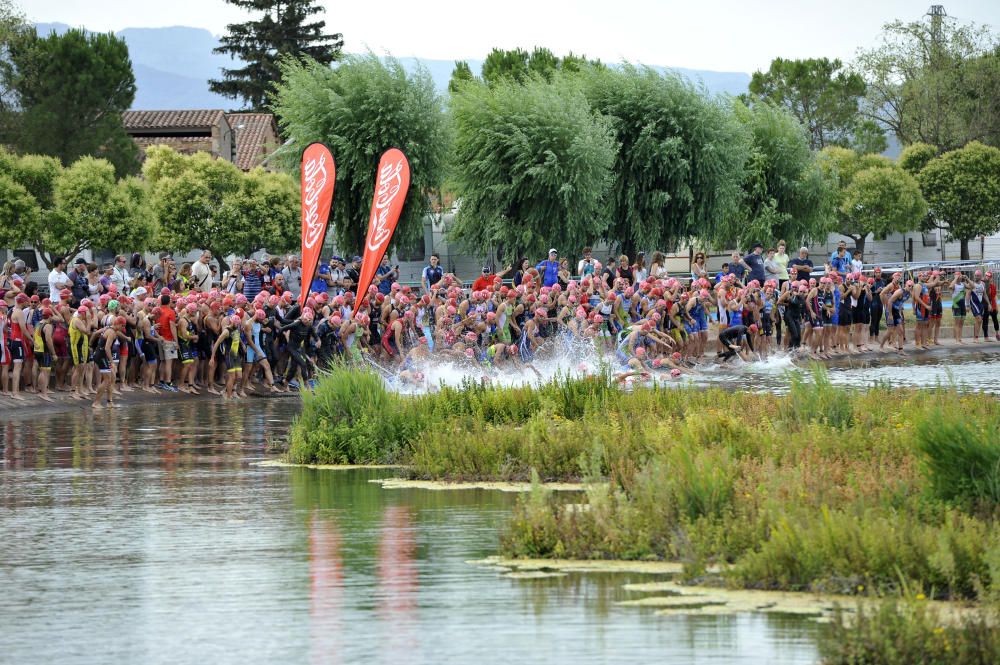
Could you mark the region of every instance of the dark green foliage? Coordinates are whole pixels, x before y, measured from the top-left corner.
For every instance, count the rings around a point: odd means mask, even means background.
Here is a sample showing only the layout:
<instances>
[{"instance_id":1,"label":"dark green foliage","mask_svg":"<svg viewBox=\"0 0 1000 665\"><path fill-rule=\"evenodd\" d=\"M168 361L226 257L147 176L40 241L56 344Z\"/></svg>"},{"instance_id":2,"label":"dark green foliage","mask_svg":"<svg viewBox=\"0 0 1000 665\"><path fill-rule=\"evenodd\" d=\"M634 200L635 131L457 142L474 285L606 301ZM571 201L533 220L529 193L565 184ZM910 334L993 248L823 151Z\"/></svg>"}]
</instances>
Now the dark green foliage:
<instances>
[{"instance_id":1,"label":"dark green foliage","mask_svg":"<svg viewBox=\"0 0 1000 665\"><path fill-rule=\"evenodd\" d=\"M607 120L594 114L577 81L558 76L551 84L535 77L520 85L504 80L491 87L478 83L464 84L451 101L455 137L454 160L457 165L453 178L456 192L462 202L450 237L473 248L502 246L509 261L521 254L543 256L549 246L574 248L584 246L604 234L609 222L607 202L616 147Z\"/></svg>"},{"instance_id":2,"label":"dark green foliage","mask_svg":"<svg viewBox=\"0 0 1000 665\"><path fill-rule=\"evenodd\" d=\"M976 612L966 612L957 620L943 615L943 610L932 607L924 600L912 599L882 601L874 610L861 604L853 611L839 610L819 644L823 665L990 665L1000 662L1000 631L997 627L1000 616L995 608Z\"/></svg>"},{"instance_id":3,"label":"dark green foliage","mask_svg":"<svg viewBox=\"0 0 1000 665\"><path fill-rule=\"evenodd\" d=\"M917 424L916 442L924 456L924 462L931 490L937 498L970 509L981 509L989 512L1000 506L1000 417L986 421L970 421L957 414L933 410L922 414Z\"/></svg>"},{"instance_id":4,"label":"dark green foliage","mask_svg":"<svg viewBox=\"0 0 1000 665\"><path fill-rule=\"evenodd\" d=\"M57 157L66 167L82 156L90 155L109 159L119 176L137 172L139 167L137 145L125 134L120 114L131 106L136 92L134 74L125 41L111 34L90 33L73 29L60 36L54 33L41 37L32 29L22 29L9 38L6 45L7 56L0 61L0 88L9 91L12 98L7 108L8 132L0 141L23 153L36 153Z\"/></svg>"},{"instance_id":5,"label":"dark green foliage","mask_svg":"<svg viewBox=\"0 0 1000 665\"><path fill-rule=\"evenodd\" d=\"M268 109L270 96L282 78L281 60L287 57L298 59L306 57L326 66L340 58L343 42L341 33L324 34L325 22L321 20L309 22L312 17L324 9L312 0L225 0L230 4L252 12L263 12L263 16L247 22L227 25L228 33L221 38L222 45L214 49L215 53L228 54L243 65L239 68L222 70L222 79L209 81L209 90L242 101L246 110L263 111Z\"/></svg>"},{"instance_id":6,"label":"dark green foliage","mask_svg":"<svg viewBox=\"0 0 1000 665\"><path fill-rule=\"evenodd\" d=\"M670 248L695 237L712 236L713 227L739 217L743 194L742 187L751 144L749 132L737 121L724 101L710 99L704 92L673 73L660 74L652 70L626 66L622 70L592 69L585 73L587 96L594 110L609 118L619 146L613 170L615 178L610 197L611 221L604 237L613 243L620 243L630 256L636 248Z\"/></svg>"},{"instance_id":7,"label":"dark green foliage","mask_svg":"<svg viewBox=\"0 0 1000 665\"><path fill-rule=\"evenodd\" d=\"M407 157L411 168L411 186L393 241L393 246L409 246L423 238L424 220L431 192L440 186L449 145L442 100L428 72L422 68L410 76L394 58L380 59L372 54L348 57L333 69L312 60L287 59L282 63L283 81L278 87L273 106L283 132L291 141L278 158L297 178L301 151L312 141L321 141L330 146L336 163L336 186L331 218L338 248L345 253L361 253L368 226L379 158L392 146L401 149Z\"/></svg>"},{"instance_id":8,"label":"dark green foliage","mask_svg":"<svg viewBox=\"0 0 1000 665\"><path fill-rule=\"evenodd\" d=\"M794 245L825 237L834 222L835 182L823 172L809 148L806 133L796 119L785 110L767 103L758 103L749 108L737 101L734 105L734 115L749 131L753 140L743 187L742 211L739 215L721 220L712 228L713 236L703 238L717 246L731 246L748 247L752 241L773 244L782 237Z\"/></svg>"},{"instance_id":9,"label":"dark green foliage","mask_svg":"<svg viewBox=\"0 0 1000 665\"><path fill-rule=\"evenodd\" d=\"M789 111L807 131L810 148L819 150L829 145L850 146L859 126L859 102L866 90L864 79L856 73L846 70L839 59L817 58L794 60L775 58L767 72L756 71L752 76L746 100L754 105L760 102L773 104ZM876 125L866 129L881 134Z\"/></svg>"}]
</instances>

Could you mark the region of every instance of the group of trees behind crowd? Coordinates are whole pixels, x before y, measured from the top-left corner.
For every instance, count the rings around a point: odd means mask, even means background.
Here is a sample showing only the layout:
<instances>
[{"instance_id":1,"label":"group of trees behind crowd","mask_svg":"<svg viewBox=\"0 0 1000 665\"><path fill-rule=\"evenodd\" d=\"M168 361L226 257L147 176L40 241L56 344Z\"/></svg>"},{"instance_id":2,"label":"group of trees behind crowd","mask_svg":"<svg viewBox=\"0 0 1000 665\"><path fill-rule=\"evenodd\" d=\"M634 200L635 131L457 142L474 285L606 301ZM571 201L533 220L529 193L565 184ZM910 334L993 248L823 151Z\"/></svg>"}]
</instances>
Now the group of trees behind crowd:
<instances>
[{"instance_id":1,"label":"group of trees behind crowd","mask_svg":"<svg viewBox=\"0 0 1000 665\"><path fill-rule=\"evenodd\" d=\"M426 69L408 73L398 61L369 54L343 57L340 34L325 35L313 0L282 1L280 33L294 37L279 44L277 18L233 25L222 49L240 56L245 64L212 85L252 107L273 110L287 142L271 161L294 174L301 148L317 139L331 145L338 167L332 222L337 246L346 253L361 250L379 155L390 146L402 148L413 167L413 182L394 242L398 246L419 242L431 200L447 190L461 202L449 239L480 253L490 248L505 258L544 254L547 246L578 247L604 239L630 254L636 249L673 248L688 242L720 247L779 237L795 242L817 240L834 231L853 238L858 247L896 231L941 228L960 243L966 259L970 239L1000 231L1000 227L1000 40L986 29L945 19L887 25L880 46L862 52L851 66L825 58L774 61L768 71L754 73L747 93L737 98L713 95L675 74L632 65L612 66L571 54L560 58L545 48L491 52L478 77L466 63L458 61L446 96L439 93ZM0 212L22 224L0 225L0 246L32 242L48 257L106 244L179 249L206 247L217 256L291 248L297 238L295 181L285 176L258 171L243 175L224 162L152 148L137 180L139 162L119 120L134 98L135 86L125 44L113 36L75 32L41 37L0 0L0 37L8 54L0 66L0 133L17 155L0 155ZM898 161L883 157L888 133L906 146ZM274 15L277 2L227 0ZM75 97L73 77L88 80L91 88ZM276 46L255 55L254 40Z\"/></svg>"}]
</instances>

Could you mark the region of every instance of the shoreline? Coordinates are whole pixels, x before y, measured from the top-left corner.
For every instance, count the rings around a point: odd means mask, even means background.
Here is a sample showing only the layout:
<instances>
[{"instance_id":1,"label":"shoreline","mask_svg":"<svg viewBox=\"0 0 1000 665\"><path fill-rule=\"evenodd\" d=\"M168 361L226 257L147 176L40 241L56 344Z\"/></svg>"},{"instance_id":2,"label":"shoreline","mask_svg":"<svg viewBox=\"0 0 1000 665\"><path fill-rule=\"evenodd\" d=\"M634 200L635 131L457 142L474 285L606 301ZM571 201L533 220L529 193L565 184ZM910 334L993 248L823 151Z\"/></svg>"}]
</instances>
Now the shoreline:
<instances>
[{"instance_id":1,"label":"shoreline","mask_svg":"<svg viewBox=\"0 0 1000 665\"><path fill-rule=\"evenodd\" d=\"M907 348L902 355L889 351L881 352L873 350L856 354L843 354L824 359L815 359L805 356L795 359L795 363L814 361L835 369L859 361L876 367L883 358L897 364L901 359L940 358L953 355L960 356L983 352L992 353L1000 352L1000 341L993 339L976 343L970 339L959 345L952 340L941 340L941 345L927 349ZM33 393L22 393L23 401L15 401L5 396L0 396L0 413L7 417L30 417L41 414L53 414L76 411L92 411L90 399L76 400L69 397L67 392L49 392L54 402L44 402ZM171 393L163 392L154 396L138 390L115 397L116 408L125 409L145 405L158 405L203 400L224 403L219 397L205 393L194 395L187 393ZM299 397L297 392L281 393L251 393L245 398L241 398L228 403L235 405L246 405L248 400L265 399L291 399ZM713 351L702 357L710 363L716 357Z\"/></svg>"}]
</instances>

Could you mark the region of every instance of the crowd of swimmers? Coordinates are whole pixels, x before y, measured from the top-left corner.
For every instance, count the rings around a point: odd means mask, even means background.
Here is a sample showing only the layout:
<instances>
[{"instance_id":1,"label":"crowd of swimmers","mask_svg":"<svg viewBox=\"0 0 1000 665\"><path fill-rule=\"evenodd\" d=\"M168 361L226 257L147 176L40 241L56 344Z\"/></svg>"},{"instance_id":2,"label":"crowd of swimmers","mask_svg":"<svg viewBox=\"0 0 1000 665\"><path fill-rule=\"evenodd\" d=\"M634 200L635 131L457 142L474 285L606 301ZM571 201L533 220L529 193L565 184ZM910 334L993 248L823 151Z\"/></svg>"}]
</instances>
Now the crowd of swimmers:
<instances>
[{"instance_id":1,"label":"crowd of swimmers","mask_svg":"<svg viewBox=\"0 0 1000 665\"><path fill-rule=\"evenodd\" d=\"M939 345L944 303L950 299L953 340L961 345L967 320L972 322L972 341L988 340L990 321L998 340L996 290L991 272L926 270L910 274L869 269L840 247L817 272L804 247L790 260L783 242L765 252L759 243L746 255L735 254L722 271L710 276L702 252L695 255L690 276L669 276L663 255L612 258L603 266L587 248L575 269L553 249L536 265L526 259L496 275L488 265L471 286L444 271L436 254L424 270L419 287L399 284L398 271L383 260L372 285L359 298L353 289L357 266L336 257L325 264L303 304L284 284L295 283L297 263L278 280L248 261L229 271L220 282L172 282L155 290L149 280L105 281L84 296L68 282L45 298L29 294L23 279L6 268L0 282L0 391L5 399L24 400L28 393L50 402L54 390L102 408L124 391L208 393L232 400L256 392L281 392L311 386L317 371L335 361L376 366L403 383L423 383L428 360L435 358L464 365L486 379L506 369L534 369L535 360L588 345L604 358L620 381L654 374L676 379L706 364L760 360L777 351L818 358L876 350L904 353L908 340L917 350ZM905 326L911 316L915 324L910 341ZM193 272L208 275L206 260Z\"/></svg>"}]
</instances>

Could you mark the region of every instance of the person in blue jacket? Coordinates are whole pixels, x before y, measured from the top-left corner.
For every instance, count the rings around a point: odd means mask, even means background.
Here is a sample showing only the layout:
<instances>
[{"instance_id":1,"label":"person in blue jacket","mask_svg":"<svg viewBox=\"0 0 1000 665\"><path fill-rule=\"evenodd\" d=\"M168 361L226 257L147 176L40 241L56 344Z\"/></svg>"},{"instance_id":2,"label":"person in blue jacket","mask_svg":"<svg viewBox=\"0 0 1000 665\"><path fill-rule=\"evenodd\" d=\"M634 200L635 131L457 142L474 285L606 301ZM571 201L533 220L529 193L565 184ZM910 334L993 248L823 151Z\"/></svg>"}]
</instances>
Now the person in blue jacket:
<instances>
[{"instance_id":1,"label":"person in blue jacket","mask_svg":"<svg viewBox=\"0 0 1000 665\"><path fill-rule=\"evenodd\" d=\"M558 251L554 248L550 248L548 255L548 260L540 262L536 267L542 278L542 282L543 286L550 287L558 282L559 263L558 258Z\"/></svg>"}]
</instances>

